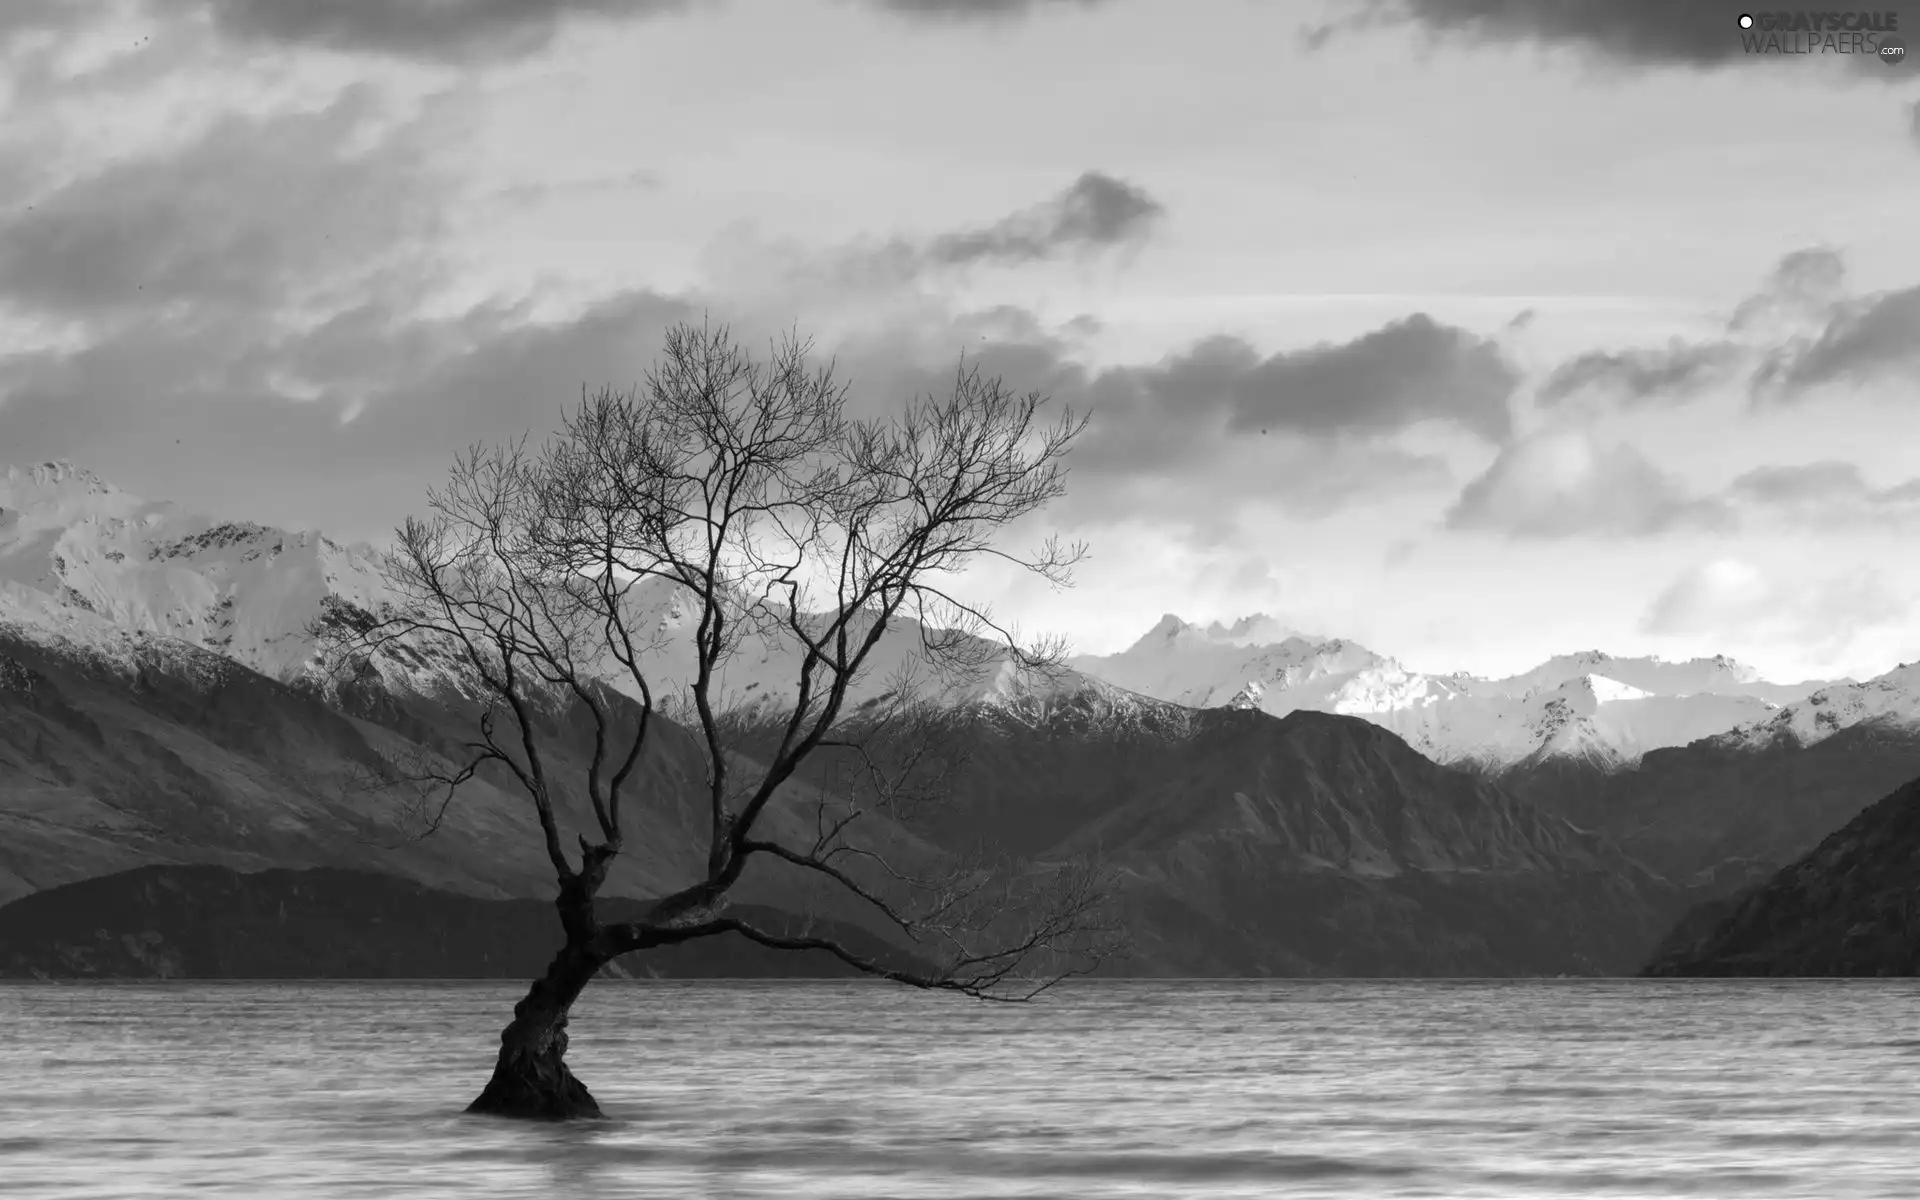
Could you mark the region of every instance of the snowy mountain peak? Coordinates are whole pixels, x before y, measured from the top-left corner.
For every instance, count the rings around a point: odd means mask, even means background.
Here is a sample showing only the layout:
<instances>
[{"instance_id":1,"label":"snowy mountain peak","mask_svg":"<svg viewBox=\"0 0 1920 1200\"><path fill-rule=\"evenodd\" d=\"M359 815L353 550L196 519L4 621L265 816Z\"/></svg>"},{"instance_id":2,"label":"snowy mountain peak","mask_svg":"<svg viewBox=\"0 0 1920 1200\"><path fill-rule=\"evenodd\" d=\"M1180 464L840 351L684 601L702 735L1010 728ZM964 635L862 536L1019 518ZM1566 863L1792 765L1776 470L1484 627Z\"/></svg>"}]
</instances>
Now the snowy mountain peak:
<instances>
[{"instance_id":1,"label":"snowy mountain peak","mask_svg":"<svg viewBox=\"0 0 1920 1200\"><path fill-rule=\"evenodd\" d=\"M1193 628L1176 614L1168 613L1162 616L1149 631L1134 643L1134 648L1142 648L1173 641Z\"/></svg>"},{"instance_id":2,"label":"snowy mountain peak","mask_svg":"<svg viewBox=\"0 0 1920 1200\"><path fill-rule=\"evenodd\" d=\"M1602 675L1587 674L1577 677L1558 688L1559 698L1595 706L1627 700L1648 699L1653 693Z\"/></svg>"},{"instance_id":3,"label":"snowy mountain peak","mask_svg":"<svg viewBox=\"0 0 1920 1200\"><path fill-rule=\"evenodd\" d=\"M1909 728L1920 727L1920 662L1903 664L1880 676L1862 682L1844 681L1823 685L1798 700L1780 707L1776 713L1727 732L1720 740L1757 749L1780 742L1803 745L1813 744L1847 727L1864 724L1891 724Z\"/></svg>"},{"instance_id":4,"label":"snowy mountain peak","mask_svg":"<svg viewBox=\"0 0 1920 1200\"><path fill-rule=\"evenodd\" d=\"M1756 671L1721 654L1677 663L1654 657L1621 658L1593 648L1561 655L1519 675L1493 680L1464 673L1423 674L1350 641L1289 636L1261 642L1276 631L1271 619L1257 616L1201 630L1169 614L1149 636L1119 654L1076 658L1076 669L1121 687L1191 707L1257 708L1276 716L1303 709L1359 716L1386 727L1435 760L1502 768L1562 755L1609 767L1629 765L1650 749L1673 746L1772 719L1780 705L1802 700L1824 683L1772 684ZM1920 714L1920 698L1909 709Z\"/></svg>"},{"instance_id":5,"label":"snowy mountain peak","mask_svg":"<svg viewBox=\"0 0 1920 1200\"><path fill-rule=\"evenodd\" d=\"M63 491L94 495L107 495L116 493L120 490L99 476L64 459L54 459L35 464L25 468L8 468L3 481L8 492L30 489L42 492Z\"/></svg>"},{"instance_id":6,"label":"snowy mountain peak","mask_svg":"<svg viewBox=\"0 0 1920 1200\"><path fill-rule=\"evenodd\" d=\"M1295 639L1315 641L1265 613L1256 613L1237 618L1230 625L1215 619L1203 627L1167 612L1146 633L1130 647L1129 651L1145 651L1157 646L1175 644L1241 647L1276 646Z\"/></svg>"}]
</instances>

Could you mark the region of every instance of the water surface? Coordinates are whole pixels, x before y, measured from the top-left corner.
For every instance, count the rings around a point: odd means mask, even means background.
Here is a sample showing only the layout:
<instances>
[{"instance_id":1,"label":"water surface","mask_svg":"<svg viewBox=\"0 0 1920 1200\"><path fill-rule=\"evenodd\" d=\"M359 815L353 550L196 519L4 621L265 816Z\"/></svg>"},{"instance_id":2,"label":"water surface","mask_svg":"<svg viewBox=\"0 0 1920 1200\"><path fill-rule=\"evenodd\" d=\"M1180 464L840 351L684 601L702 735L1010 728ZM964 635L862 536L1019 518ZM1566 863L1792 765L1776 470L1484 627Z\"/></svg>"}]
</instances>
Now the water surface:
<instances>
[{"instance_id":1,"label":"water surface","mask_svg":"<svg viewBox=\"0 0 1920 1200\"><path fill-rule=\"evenodd\" d=\"M1341 982L1087 983L1028 1006L999 1006L866 983L596 983L576 1012L571 1062L611 1116L609 1121L534 1127L460 1112L484 1082L496 1037L522 987L499 983L0 985L0 1193L12 1197L943 1197L1543 1197L1547 1196L1912 1197L1920 1194L1920 986L1910 981Z\"/></svg>"}]
</instances>

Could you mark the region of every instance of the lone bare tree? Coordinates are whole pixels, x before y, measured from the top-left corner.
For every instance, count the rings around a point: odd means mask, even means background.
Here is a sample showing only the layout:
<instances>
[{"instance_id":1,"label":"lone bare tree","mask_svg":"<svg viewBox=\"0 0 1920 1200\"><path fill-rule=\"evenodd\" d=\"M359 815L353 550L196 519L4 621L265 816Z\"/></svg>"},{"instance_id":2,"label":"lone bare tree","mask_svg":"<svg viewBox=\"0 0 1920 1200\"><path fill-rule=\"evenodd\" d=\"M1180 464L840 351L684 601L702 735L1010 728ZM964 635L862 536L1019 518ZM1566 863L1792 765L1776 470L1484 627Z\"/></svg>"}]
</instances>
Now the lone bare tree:
<instances>
[{"instance_id":1,"label":"lone bare tree","mask_svg":"<svg viewBox=\"0 0 1920 1200\"><path fill-rule=\"evenodd\" d=\"M854 697L887 633L913 641L917 661L943 674L1008 663L1023 672L1049 669L1061 647L1029 647L950 589L953 574L981 556L997 556L1062 584L1082 550L1050 541L1029 556L1010 555L994 539L1062 492L1062 456L1085 423L1066 411L1049 423L1039 394L1016 395L964 365L945 398L922 397L889 419L853 420L832 366L811 367L808 346L791 337L757 360L721 328L681 326L669 331L663 356L636 391L586 396L545 446L469 450L430 498L431 518L408 520L384 566L396 599L384 613L321 634L336 668L365 669L381 653L435 653L456 664L483 700L469 741L397 772L436 825L466 783L484 775L517 786L530 802L557 881L563 944L505 1027L492 1077L469 1111L546 1118L599 1115L597 1103L564 1062L570 1007L601 968L627 952L729 933L778 949L823 951L872 976L989 998L1019 999L1097 963L1113 946L1101 873L1092 864L976 861L907 846L900 822L940 790L927 737L936 726L906 686ZM702 761L705 858L693 881L649 902L638 920L602 921L595 900L628 840L627 801L669 716L691 731ZM860 950L812 923L782 929L744 919L729 898L755 860L816 884L873 917L894 950ZM747 643L788 655L791 691L751 721L723 701L725 665ZM693 626L691 654L667 677L642 593L678 595ZM805 809L807 836L775 836L766 817L784 803ZM852 768L846 789L822 788L821 762L834 757ZM576 853L567 848L567 812L581 813Z\"/></svg>"}]
</instances>

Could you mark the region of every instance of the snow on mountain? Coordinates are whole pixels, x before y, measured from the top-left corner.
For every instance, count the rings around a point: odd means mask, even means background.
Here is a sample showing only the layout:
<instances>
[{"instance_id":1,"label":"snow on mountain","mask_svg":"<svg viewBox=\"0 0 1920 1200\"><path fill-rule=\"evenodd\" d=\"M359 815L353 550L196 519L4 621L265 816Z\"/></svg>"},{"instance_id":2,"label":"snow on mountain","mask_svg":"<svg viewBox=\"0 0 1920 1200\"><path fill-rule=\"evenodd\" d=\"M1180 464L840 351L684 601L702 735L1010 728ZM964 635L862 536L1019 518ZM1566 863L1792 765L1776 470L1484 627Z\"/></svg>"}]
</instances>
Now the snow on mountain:
<instances>
[{"instance_id":1,"label":"snow on mountain","mask_svg":"<svg viewBox=\"0 0 1920 1200\"><path fill-rule=\"evenodd\" d=\"M1301 709L1360 716L1393 731L1433 759L1498 767L1562 755L1609 765L1631 763L1648 750L1733 731L1751 745L1790 735L1804 742L1865 719L1920 720L1920 664L1867 682L1770 684L1748 667L1720 656L1677 663L1588 652L1560 656L1509 679L1419 673L1354 642L1306 635L1262 613L1228 624L1192 625L1170 614L1119 655L1074 657L1063 670L1036 675L983 644L978 670L942 677L924 668L919 628L904 622L884 636L849 699L855 709L905 688L943 705L981 707L1030 717L1070 706L1083 713L1137 715L1157 701L1194 708L1255 707L1277 716ZM210 663L201 650L288 681L312 670L311 621L377 610L390 595L374 548L247 522L223 521L134 496L67 462L50 462L0 473L0 623L123 667L160 653ZM686 591L655 581L634 591L635 621L655 636L646 664L659 693L671 694L690 679L697 608ZM723 668L716 693L726 705L781 707L791 702L802 656L790 638L750 636ZM388 682L430 694L457 685L455 664L403 653L379 665ZM616 687L635 691L622 670L605 671Z\"/></svg>"},{"instance_id":2,"label":"snow on mountain","mask_svg":"<svg viewBox=\"0 0 1920 1200\"><path fill-rule=\"evenodd\" d=\"M1503 679L1421 673L1350 641L1297 634L1265 615L1228 625L1195 626L1169 613L1128 650L1108 656L1079 656L1071 665L1096 678L1155 697L1191 706L1257 708L1277 716L1302 709L1359 716L1385 727L1437 761L1501 768L1558 756L1610 767L1630 764L1652 748L1679 745L1771 717L1777 706L1829 685L1818 682L1783 685L1763 681L1754 669L1721 656L1674 663L1654 658L1617 658L1595 651L1559 656L1527 672Z\"/></svg>"},{"instance_id":3,"label":"snow on mountain","mask_svg":"<svg viewBox=\"0 0 1920 1200\"><path fill-rule=\"evenodd\" d=\"M1755 668L1722 655L1672 662L1653 657L1619 658L1597 651L1585 651L1553 658L1527 672L1501 680L1489 681L1482 686L1515 696L1540 687L1552 688L1584 675L1613 680L1653 695L1684 696L1700 694L1748 696L1778 704L1791 703L1832 682L1821 680L1782 684L1765 681Z\"/></svg>"},{"instance_id":4,"label":"snow on mountain","mask_svg":"<svg viewBox=\"0 0 1920 1200\"><path fill-rule=\"evenodd\" d=\"M1759 748L1782 742L1808 746L1848 727L1872 723L1891 725L1920 731L1920 662L1903 664L1882 675L1862 682L1849 681L1823 686L1763 719L1746 724L1723 735L1723 742Z\"/></svg>"},{"instance_id":5,"label":"snow on mountain","mask_svg":"<svg viewBox=\"0 0 1920 1200\"><path fill-rule=\"evenodd\" d=\"M314 670L314 646L308 630L316 618L374 612L395 597L381 575L380 554L370 546L339 544L313 530L292 532L248 522L222 521L137 497L68 462L48 462L0 474L0 620L15 630L90 656L127 665L170 644L178 656L194 648L232 659L271 677L292 681ZM851 705L870 704L904 686L945 706L980 705L1011 712L1040 713L1068 698L1084 696L1108 709L1136 707L1143 701L1071 671L1035 673L981 644L978 669L940 676L920 666L920 630L905 621L882 638L849 698ZM630 594L635 628L649 632L653 643L644 660L652 684L663 699L692 679L698 607L690 592L661 581L647 581ZM736 707L791 703L803 654L791 638L750 635L720 673L715 696ZM431 695L459 685L457 662L401 652L377 664L388 683ZM621 691L637 692L626 672L609 659L602 674Z\"/></svg>"},{"instance_id":6,"label":"snow on mountain","mask_svg":"<svg viewBox=\"0 0 1920 1200\"><path fill-rule=\"evenodd\" d=\"M387 595L372 548L337 544L316 531L290 532L246 522L223 522L136 497L66 462L52 462L0 475L0 582L51 596L66 607L82 609L123 630L177 640L226 654L262 673L283 679L296 673L312 656L307 624L320 615L327 597L368 608Z\"/></svg>"}]
</instances>

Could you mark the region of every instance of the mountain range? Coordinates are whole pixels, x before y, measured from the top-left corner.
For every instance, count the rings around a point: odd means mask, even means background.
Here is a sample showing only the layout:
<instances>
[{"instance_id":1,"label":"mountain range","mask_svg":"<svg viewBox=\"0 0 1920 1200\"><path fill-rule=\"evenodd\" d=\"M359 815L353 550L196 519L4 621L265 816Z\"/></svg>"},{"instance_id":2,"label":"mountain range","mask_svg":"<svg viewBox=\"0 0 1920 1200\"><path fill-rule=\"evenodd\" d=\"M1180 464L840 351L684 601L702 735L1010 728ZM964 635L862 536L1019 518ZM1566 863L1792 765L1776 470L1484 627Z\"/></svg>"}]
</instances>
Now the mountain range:
<instances>
[{"instance_id":1,"label":"mountain range","mask_svg":"<svg viewBox=\"0 0 1920 1200\"><path fill-rule=\"evenodd\" d=\"M1040 675L991 656L966 678L909 676L920 638L911 626L888 632L853 704L908 683L968 721L970 752L939 814L875 831L896 855L935 856L982 846L1036 857L1094 852L1113 867L1136 952L1126 971L1150 974L1534 974L1631 972L1689 904L1723 897L1799 854L1920 767L1920 666L1868 680L1772 684L1725 657L1680 662L1572 653L1510 679L1421 674L1347 640L1309 636L1262 615L1201 628L1168 616L1129 649ZM405 813L357 784L380 761L450 747L471 725L474 703L451 664L400 652L345 689L320 687L309 628L315 620L356 620L391 598L375 549L147 502L67 463L44 463L0 475L0 902L156 864L369 869L470 898L549 897L552 884L529 814L506 779L482 775L434 837L409 837ZM699 755L671 725L647 755L641 834L608 883L609 896L659 895L697 871L704 820L695 800ZM719 691L735 705L777 714L797 676L794 650L771 636L751 639L728 663ZM648 670L663 681L685 679L693 609L671 587L636 588L634 617L657 636ZM743 902L857 925L871 915L792 872L767 871L742 896ZM772 819L795 837L824 799L801 781L788 787ZM564 711L551 717L567 762L584 762L586 736Z\"/></svg>"}]
</instances>

